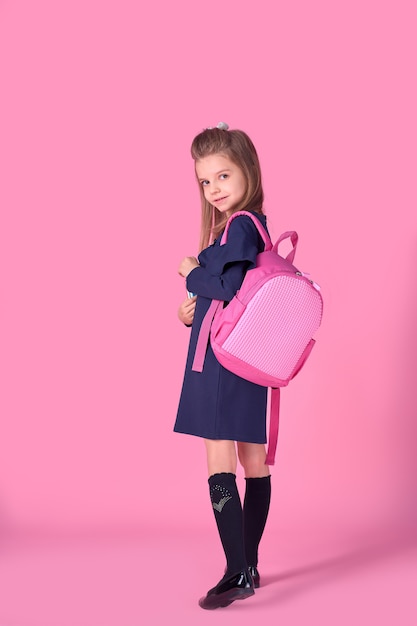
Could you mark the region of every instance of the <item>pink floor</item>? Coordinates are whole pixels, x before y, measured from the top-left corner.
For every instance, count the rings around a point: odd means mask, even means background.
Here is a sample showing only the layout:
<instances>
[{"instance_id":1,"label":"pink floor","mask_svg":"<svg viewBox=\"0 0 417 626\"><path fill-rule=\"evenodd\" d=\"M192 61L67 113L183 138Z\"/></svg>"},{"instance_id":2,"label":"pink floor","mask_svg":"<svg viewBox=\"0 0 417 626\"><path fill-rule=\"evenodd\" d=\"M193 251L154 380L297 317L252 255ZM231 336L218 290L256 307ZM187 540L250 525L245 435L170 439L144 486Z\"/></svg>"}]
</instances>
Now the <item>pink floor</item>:
<instances>
[{"instance_id":1,"label":"pink floor","mask_svg":"<svg viewBox=\"0 0 417 626\"><path fill-rule=\"evenodd\" d=\"M381 625L415 626L417 622L417 535L402 530L386 532L371 530L335 530L328 532L308 529L270 530L264 540L260 567L263 584L254 597L215 612L203 611L197 605L198 598L221 576L222 558L215 533L208 529L174 530L144 528L140 531L87 532L57 536L38 534L2 537L0 544L0 626L146 626L172 624L251 624L271 618L273 623L291 625L311 624L335 626L371 624Z\"/></svg>"}]
</instances>

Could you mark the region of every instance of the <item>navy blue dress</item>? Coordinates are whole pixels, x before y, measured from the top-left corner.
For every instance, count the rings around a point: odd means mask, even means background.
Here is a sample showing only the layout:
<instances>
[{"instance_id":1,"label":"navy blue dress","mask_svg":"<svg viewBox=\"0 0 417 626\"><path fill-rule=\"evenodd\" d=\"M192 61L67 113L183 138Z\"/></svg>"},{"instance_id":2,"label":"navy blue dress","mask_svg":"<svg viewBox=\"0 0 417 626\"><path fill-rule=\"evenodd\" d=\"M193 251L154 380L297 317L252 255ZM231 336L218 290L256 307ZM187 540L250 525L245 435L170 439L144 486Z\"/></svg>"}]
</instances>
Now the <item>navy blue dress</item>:
<instances>
[{"instance_id":1,"label":"navy blue dress","mask_svg":"<svg viewBox=\"0 0 417 626\"><path fill-rule=\"evenodd\" d=\"M210 439L221 439L257 443L266 443L266 416L267 388L249 382L225 369L216 359L210 345L208 345L203 372L195 372L191 370L197 339L202 321L213 299L230 301L240 287L247 270L255 267L257 254L264 249L264 243L251 219L246 216L238 216L232 223L229 230L227 243L220 247L220 237L210 246L201 252L199 256L200 266L191 271L186 280L188 290L198 295L192 327L184 379L174 431ZM266 228L266 216L254 213L261 222Z\"/></svg>"}]
</instances>

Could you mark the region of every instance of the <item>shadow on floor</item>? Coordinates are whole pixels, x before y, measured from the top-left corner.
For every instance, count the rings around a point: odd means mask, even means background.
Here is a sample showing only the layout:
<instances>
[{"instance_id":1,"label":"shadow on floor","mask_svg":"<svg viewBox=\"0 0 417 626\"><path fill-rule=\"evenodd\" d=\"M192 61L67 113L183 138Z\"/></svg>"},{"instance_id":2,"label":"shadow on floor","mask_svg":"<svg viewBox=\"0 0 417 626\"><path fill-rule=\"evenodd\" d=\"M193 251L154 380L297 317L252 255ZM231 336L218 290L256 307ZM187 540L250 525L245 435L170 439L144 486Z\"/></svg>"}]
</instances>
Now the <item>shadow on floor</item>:
<instances>
[{"instance_id":1,"label":"shadow on floor","mask_svg":"<svg viewBox=\"0 0 417 626\"><path fill-rule=\"evenodd\" d=\"M280 572L274 575L266 575L262 577L262 587L268 587L280 583L279 600L288 599L307 589L313 588L331 581L339 581L344 577L374 569L380 566L386 566L389 561L399 557L412 560L417 563L417 530L402 532L398 531L398 535L388 535L375 541L370 540L361 542L358 541L358 545L347 552L334 557L316 561L305 565ZM282 583L297 580L297 585L282 586Z\"/></svg>"}]
</instances>

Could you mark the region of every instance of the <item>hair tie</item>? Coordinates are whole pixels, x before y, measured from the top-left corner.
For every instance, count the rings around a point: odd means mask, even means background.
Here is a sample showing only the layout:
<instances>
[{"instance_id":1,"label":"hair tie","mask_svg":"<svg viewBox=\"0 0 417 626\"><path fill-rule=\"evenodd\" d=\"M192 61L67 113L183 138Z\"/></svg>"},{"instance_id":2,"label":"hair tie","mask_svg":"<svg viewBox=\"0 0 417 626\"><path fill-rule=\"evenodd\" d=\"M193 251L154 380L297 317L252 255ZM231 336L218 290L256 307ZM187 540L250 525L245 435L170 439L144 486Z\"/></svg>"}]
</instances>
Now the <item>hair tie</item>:
<instances>
[{"instance_id":1,"label":"hair tie","mask_svg":"<svg viewBox=\"0 0 417 626\"><path fill-rule=\"evenodd\" d=\"M227 130L229 129L229 125L227 123L223 122L219 122L216 126L215 128L217 128L221 130ZM215 127L207 127L207 130L210 130L214 128Z\"/></svg>"}]
</instances>

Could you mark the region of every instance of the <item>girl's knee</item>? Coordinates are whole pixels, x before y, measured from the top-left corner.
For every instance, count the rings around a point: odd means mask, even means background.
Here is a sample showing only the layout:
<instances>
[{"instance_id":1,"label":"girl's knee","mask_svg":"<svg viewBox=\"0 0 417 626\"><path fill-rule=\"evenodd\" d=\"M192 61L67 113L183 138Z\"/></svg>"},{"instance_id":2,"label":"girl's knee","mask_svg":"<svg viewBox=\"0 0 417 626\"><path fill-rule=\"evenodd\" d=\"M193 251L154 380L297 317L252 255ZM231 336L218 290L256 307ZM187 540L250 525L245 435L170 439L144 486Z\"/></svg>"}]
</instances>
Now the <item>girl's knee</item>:
<instances>
[{"instance_id":1,"label":"girl's knee","mask_svg":"<svg viewBox=\"0 0 417 626\"><path fill-rule=\"evenodd\" d=\"M246 478L255 478L267 476L269 475L269 467L265 464L266 456L265 446L262 444L254 444L243 442L238 442L238 457L240 463L244 469Z\"/></svg>"}]
</instances>

